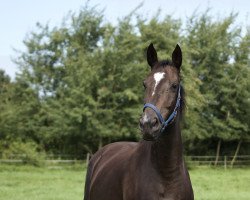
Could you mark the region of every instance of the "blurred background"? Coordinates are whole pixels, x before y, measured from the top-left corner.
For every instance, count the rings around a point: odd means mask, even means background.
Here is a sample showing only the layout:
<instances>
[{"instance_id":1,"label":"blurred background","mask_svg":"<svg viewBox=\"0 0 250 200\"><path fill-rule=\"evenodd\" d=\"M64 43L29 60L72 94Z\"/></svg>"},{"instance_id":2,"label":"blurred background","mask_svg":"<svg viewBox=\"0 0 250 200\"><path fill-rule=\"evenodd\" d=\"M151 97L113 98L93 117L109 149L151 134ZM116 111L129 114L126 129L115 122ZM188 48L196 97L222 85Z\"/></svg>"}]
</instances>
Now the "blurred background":
<instances>
[{"instance_id":1,"label":"blurred background","mask_svg":"<svg viewBox=\"0 0 250 200\"><path fill-rule=\"evenodd\" d=\"M248 188L250 179L250 25L249 20L250 2L246 0L223 0L219 1L149 0L105 1L97 0L47 1L17 1L11 0L0 3L0 22L1 26L0 49L0 179L4 182L0 186L0 199L66 199L82 199L86 162L93 153L106 144L118 141L140 141L138 122L143 106L143 79L150 70L146 62L145 50L152 41L161 59L169 58L176 44L179 43L183 52L182 81L186 94L186 108L185 117L182 123L182 133L186 160L191 170L191 177L197 199L250 199Z\"/></svg>"}]
</instances>

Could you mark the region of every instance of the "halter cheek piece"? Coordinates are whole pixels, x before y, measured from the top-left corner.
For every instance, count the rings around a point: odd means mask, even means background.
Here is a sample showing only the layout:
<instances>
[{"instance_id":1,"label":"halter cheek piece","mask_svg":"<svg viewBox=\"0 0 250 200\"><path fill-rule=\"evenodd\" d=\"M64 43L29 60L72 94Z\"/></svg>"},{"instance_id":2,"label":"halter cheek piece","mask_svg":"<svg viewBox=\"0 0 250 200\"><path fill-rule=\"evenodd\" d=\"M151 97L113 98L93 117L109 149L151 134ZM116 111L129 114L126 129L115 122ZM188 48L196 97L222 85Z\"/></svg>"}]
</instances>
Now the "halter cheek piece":
<instances>
[{"instance_id":1,"label":"halter cheek piece","mask_svg":"<svg viewBox=\"0 0 250 200\"><path fill-rule=\"evenodd\" d=\"M165 121L160 112L158 108L154 105L150 103L146 103L143 108L143 113L144 111L147 107L153 109L156 114L162 125L162 127L160 131L161 134L165 129L175 118L177 114L177 110L180 106L180 102L181 98L180 91L181 86L179 86L178 90L178 94L175 107L173 111L166 121Z\"/></svg>"}]
</instances>

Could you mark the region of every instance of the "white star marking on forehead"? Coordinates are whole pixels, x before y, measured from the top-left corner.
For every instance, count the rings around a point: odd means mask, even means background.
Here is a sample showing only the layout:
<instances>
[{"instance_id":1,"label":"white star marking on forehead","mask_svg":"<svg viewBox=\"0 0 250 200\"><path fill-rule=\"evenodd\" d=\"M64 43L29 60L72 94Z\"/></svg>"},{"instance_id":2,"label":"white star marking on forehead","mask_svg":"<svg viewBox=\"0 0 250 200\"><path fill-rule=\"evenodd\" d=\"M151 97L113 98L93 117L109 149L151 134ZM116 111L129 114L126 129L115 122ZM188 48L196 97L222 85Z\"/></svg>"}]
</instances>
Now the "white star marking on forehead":
<instances>
[{"instance_id":1,"label":"white star marking on forehead","mask_svg":"<svg viewBox=\"0 0 250 200\"><path fill-rule=\"evenodd\" d=\"M154 74L155 85L154 88L152 95L152 97L155 93L155 90L160 81L164 78L165 74L164 72L158 72Z\"/></svg>"}]
</instances>

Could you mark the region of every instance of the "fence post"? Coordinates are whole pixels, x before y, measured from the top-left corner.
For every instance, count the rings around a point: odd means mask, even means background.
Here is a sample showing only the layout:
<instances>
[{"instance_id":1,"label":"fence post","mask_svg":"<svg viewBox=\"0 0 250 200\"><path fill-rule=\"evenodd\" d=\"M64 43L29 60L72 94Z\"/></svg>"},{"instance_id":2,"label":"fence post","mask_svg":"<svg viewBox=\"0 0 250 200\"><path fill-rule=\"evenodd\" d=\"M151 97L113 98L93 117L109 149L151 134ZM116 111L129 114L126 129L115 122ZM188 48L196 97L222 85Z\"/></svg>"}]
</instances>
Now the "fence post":
<instances>
[{"instance_id":1,"label":"fence post","mask_svg":"<svg viewBox=\"0 0 250 200\"><path fill-rule=\"evenodd\" d=\"M232 169L235 162L239 152L242 141L242 140L241 138L238 144L233 158L231 162L231 167Z\"/></svg>"},{"instance_id":2,"label":"fence post","mask_svg":"<svg viewBox=\"0 0 250 200\"><path fill-rule=\"evenodd\" d=\"M221 140L219 140L217 145L216 158L214 164L216 166L217 166L219 158L221 145Z\"/></svg>"},{"instance_id":3,"label":"fence post","mask_svg":"<svg viewBox=\"0 0 250 200\"><path fill-rule=\"evenodd\" d=\"M224 168L226 171L227 167L227 156L224 156Z\"/></svg>"}]
</instances>

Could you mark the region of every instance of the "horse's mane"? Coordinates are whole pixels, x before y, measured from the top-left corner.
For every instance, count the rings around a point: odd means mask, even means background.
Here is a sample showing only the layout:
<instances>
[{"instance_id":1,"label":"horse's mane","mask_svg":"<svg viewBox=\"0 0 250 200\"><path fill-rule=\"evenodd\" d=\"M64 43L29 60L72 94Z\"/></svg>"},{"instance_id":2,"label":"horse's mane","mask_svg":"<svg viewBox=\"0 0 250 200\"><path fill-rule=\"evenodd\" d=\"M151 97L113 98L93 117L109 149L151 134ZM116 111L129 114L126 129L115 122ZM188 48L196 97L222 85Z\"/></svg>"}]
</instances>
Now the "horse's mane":
<instances>
[{"instance_id":1,"label":"horse's mane","mask_svg":"<svg viewBox=\"0 0 250 200\"><path fill-rule=\"evenodd\" d=\"M181 92L180 90L181 98L180 105L180 109L181 119L183 117L186 105L185 95L185 91L183 86L181 84Z\"/></svg>"}]
</instances>

